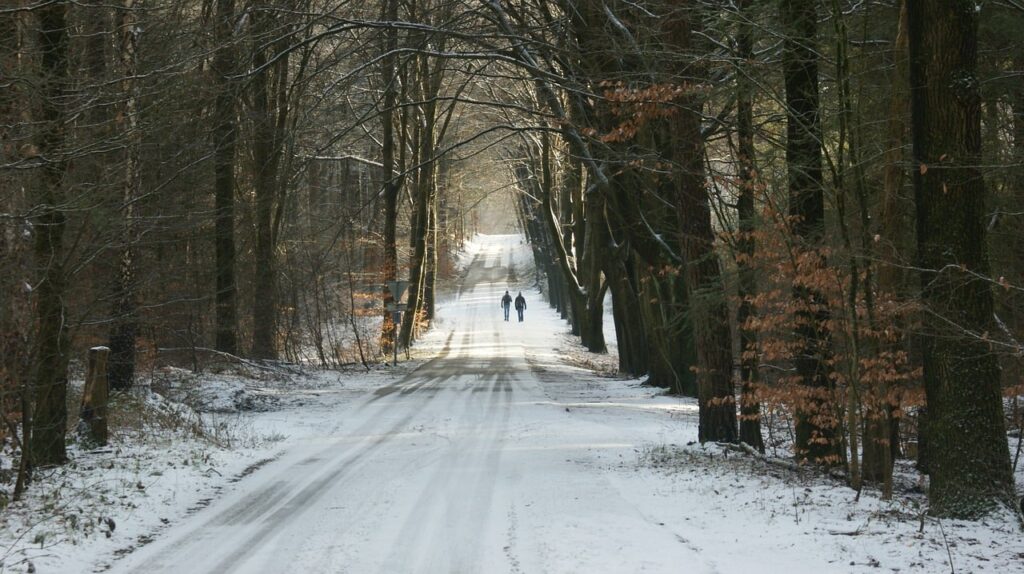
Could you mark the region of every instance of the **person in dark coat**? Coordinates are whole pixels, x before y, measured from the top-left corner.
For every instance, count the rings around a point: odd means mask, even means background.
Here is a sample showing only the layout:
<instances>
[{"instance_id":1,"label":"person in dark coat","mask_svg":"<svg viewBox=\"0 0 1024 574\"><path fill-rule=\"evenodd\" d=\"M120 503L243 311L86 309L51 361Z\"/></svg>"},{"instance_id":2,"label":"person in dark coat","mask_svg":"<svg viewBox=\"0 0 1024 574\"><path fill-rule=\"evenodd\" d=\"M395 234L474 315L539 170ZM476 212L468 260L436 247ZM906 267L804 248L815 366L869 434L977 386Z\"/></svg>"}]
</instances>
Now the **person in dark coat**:
<instances>
[{"instance_id":1,"label":"person in dark coat","mask_svg":"<svg viewBox=\"0 0 1024 574\"><path fill-rule=\"evenodd\" d=\"M500 306L504 309L504 319L506 322L509 321L510 309L512 302L512 298L507 289L504 295L501 300Z\"/></svg>"},{"instance_id":2,"label":"person in dark coat","mask_svg":"<svg viewBox=\"0 0 1024 574\"><path fill-rule=\"evenodd\" d=\"M521 292L516 296L514 304L518 314L518 321L523 323L524 317L524 312L526 308L526 302Z\"/></svg>"}]
</instances>

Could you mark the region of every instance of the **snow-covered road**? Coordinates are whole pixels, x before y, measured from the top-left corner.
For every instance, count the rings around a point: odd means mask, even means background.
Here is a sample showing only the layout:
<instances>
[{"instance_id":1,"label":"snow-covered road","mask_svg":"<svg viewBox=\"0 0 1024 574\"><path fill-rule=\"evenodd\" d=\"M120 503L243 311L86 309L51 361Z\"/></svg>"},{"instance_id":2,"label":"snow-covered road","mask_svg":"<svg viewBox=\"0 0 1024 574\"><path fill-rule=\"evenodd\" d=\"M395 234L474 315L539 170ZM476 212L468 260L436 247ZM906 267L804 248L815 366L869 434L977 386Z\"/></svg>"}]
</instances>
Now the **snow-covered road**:
<instances>
[{"instance_id":1,"label":"snow-covered road","mask_svg":"<svg viewBox=\"0 0 1024 574\"><path fill-rule=\"evenodd\" d=\"M467 273L458 291L440 307L435 327L415 346L420 361L369 373L321 373L337 382L294 393L302 401L275 411L244 415L256 434L281 433L282 454L251 472L224 476L211 504L192 513L183 510L210 489L180 487L171 459L146 472L146 491L131 492L141 505L137 518L171 515L153 530L140 529L129 516L116 515L127 526L82 546L61 545L26 556L49 566L46 572L81 572L84 564L119 573L343 573L366 574L707 573L862 574L880 572L1023 572L1024 545L1014 518L1006 514L976 523L921 520L922 496L904 489L894 501L882 501L874 491L857 492L812 470L797 473L712 445L696 445L696 405L692 399L668 397L635 381L604 378L583 367L608 366L608 360L585 353L566 333L566 325L531 289L524 292L530 305L524 323L503 321L499 301L506 288L515 293L528 278L529 251L519 236L478 236L463 264ZM784 447L772 453L786 459Z\"/></svg>"},{"instance_id":2,"label":"snow-covered road","mask_svg":"<svg viewBox=\"0 0 1024 574\"><path fill-rule=\"evenodd\" d=\"M338 423L331 431L291 447L285 455L246 477L235 491L162 534L159 539L114 564L114 572L323 572L327 573L654 572L714 572L696 549L681 543L664 525L646 517L592 463L605 451L619 453L634 446L624 429L580 416L550 399L535 371L537 361L552 354L550 321L534 321L533 316L551 313L533 292L525 323L503 321L498 301L515 273L510 258L520 239L515 235L484 242L470 265L458 296L443 307L443 321L432 337L442 344L438 355L405 377L341 407L335 414Z\"/></svg>"}]
</instances>

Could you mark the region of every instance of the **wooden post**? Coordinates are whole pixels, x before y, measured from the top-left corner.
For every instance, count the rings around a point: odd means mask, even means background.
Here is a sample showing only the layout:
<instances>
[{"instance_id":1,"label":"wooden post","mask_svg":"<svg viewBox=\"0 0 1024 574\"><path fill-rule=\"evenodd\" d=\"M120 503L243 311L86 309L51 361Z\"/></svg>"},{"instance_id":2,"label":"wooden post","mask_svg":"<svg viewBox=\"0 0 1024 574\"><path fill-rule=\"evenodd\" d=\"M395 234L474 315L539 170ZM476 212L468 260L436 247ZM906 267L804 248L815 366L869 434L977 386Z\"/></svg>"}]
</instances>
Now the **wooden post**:
<instances>
[{"instance_id":1,"label":"wooden post","mask_svg":"<svg viewBox=\"0 0 1024 574\"><path fill-rule=\"evenodd\" d=\"M99 346L90 349L88 355L88 367L82 399L80 415L80 432L96 444L100 446L106 445L108 441L107 413L108 393L107 363L110 351L109 347Z\"/></svg>"}]
</instances>

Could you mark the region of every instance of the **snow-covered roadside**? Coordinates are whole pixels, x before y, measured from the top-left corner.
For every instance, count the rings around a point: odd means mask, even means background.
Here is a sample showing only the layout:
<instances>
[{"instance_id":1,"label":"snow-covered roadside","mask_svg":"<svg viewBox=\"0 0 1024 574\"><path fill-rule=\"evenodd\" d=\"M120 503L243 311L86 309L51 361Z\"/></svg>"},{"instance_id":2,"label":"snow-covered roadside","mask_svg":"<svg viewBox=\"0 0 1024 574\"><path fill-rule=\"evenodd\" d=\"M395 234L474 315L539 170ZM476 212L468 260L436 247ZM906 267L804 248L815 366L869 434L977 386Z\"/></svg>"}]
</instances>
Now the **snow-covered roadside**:
<instances>
[{"instance_id":1,"label":"snow-covered roadside","mask_svg":"<svg viewBox=\"0 0 1024 574\"><path fill-rule=\"evenodd\" d=\"M940 521L923 515L926 499L922 492L898 492L892 501L882 501L878 491L865 489L860 496L841 481L825 477L810 469L795 471L714 445L697 445L696 404L693 400L667 397L634 381L600 379L582 374L573 368L548 364L543 374L552 401L569 408L575 417L618 429L627 447L596 446L589 457L577 457L576 463L589 466L593 473L610 483L650 521L663 526L681 543L713 561L718 572L852 573L869 572L1024 572L1024 539L1015 517L1008 512L976 522Z\"/></svg>"},{"instance_id":2,"label":"snow-covered roadside","mask_svg":"<svg viewBox=\"0 0 1024 574\"><path fill-rule=\"evenodd\" d=\"M302 375L286 372L268 374L242 369L235 372L195 374L183 369L163 368L147 377L132 395L121 397L111 416L122 413L121 420L111 420L111 446L92 450L69 445L69 463L63 467L38 471L23 499L0 510L0 572L84 572L105 570L117 557L149 542L166 528L234 489L245 489L244 477L307 437L323 434L338 426L337 411L346 404L405 375L437 353L443 342L443 318L398 366L378 365L367 370L360 366L328 371L310 370ZM472 258L472 246L462 256L466 266Z\"/></svg>"},{"instance_id":3,"label":"snow-covered roadside","mask_svg":"<svg viewBox=\"0 0 1024 574\"><path fill-rule=\"evenodd\" d=\"M1008 511L977 522L938 520L925 516L926 495L906 486L914 483L913 468L902 469L903 487L890 502L882 500L878 491L867 488L859 495L842 482L809 469L794 470L715 445L697 444L697 405L694 399L667 396L659 389L615 377L616 357L588 354L552 312L533 319L534 337L548 331L553 352L530 361L552 403L566 408L576 417L604 427L613 426L628 446L600 445L590 449L590 456L575 458L576 463L591 467L596 479L607 480L650 521L664 527L683 545L711 560L717 572L851 573L868 572L1024 572L1024 537L1016 517ZM1018 492L1024 490L1024 465L1017 469ZM614 326L606 319L606 336L614 342Z\"/></svg>"},{"instance_id":4,"label":"snow-covered roadside","mask_svg":"<svg viewBox=\"0 0 1024 574\"><path fill-rule=\"evenodd\" d=\"M912 468L902 469L902 486L891 501L882 500L878 491L867 488L859 495L843 483L810 469L794 470L714 445L697 444L697 405L694 399L667 396L659 389L643 386L641 381L615 378L614 332L609 310L605 317L605 333L612 353L603 356L588 353L554 312L535 312L547 303L538 301L525 324L516 325L535 346L552 352L531 354L529 362L551 402L567 410L574 417L604 428L612 427L622 440L589 448L586 456L574 455L573 461L590 469L596 480L607 481L648 520L665 528L683 545L713 562L716 572L852 573L867 572L1024 572L1024 537L1016 517L1007 512L977 522L936 520L925 515L926 495L906 486L915 482ZM511 257L523 268L532 266L526 248ZM1017 471L1018 491L1024 491L1024 464ZM532 286L532 275L520 275L523 289Z\"/></svg>"},{"instance_id":5,"label":"snow-covered roadside","mask_svg":"<svg viewBox=\"0 0 1024 574\"><path fill-rule=\"evenodd\" d=\"M345 371L312 371L305 375L250 377L211 374L195 375L184 371L164 370L153 385L160 393L142 387L130 396L118 397L113 416L111 445L90 451L74 444L69 447L70 462L63 467L39 471L23 500L0 511L0 572L78 572L101 571L116 557L158 536L160 531L234 488L244 488L244 477L298 441L337 423L332 416L337 407L394 378L396 370L378 368L369 372L356 368ZM402 364L396 372L407 372L415 364Z\"/></svg>"},{"instance_id":6,"label":"snow-covered roadside","mask_svg":"<svg viewBox=\"0 0 1024 574\"><path fill-rule=\"evenodd\" d=\"M476 311L474 294L442 301L436 326L418 342L411 361L392 368L315 373L305 377L251 379L225 375L201 379L213 396L173 388L169 394L227 411L203 415L210 436L200 436L175 421L123 441L113 452L75 455L75 464L37 483L28 502L39 516L52 516L25 533L0 571L25 572L30 556L38 572L81 572L104 569L118 554L156 535L211 499L253 493L277 478L265 475L294 452L247 477L248 470L314 437L328 447L351 436L353 445L384 440L380 430L393 431L392 450L353 450L367 454L352 470L320 534L331 542L293 566L298 570L337 572L354 558L387 557L409 532L448 531L430 508L477 508L457 477L475 476L477 450L496 454L497 468L485 493L492 513L470 522L482 572L636 572L648 565L652 571L829 573L864 572L950 572L996 572L1024 572L1024 543L1012 516L998 516L976 523L946 522L920 518L924 495L901 491L893 502L880 501L877 493L866 489L859 498L841 483L807 470L793 471L715 446L701 447L696 442L696 404L612 375L615 357L586 354L519 272L505 288L524 291L530 303L525 322L496 323L503 346L491 346L492 328L468 334L460 367L487 379L489 361L516 355L509 347L522 346L529 372L512 377L507 433L480 437L460 433L459 418L491 396L496 406L504 394L463 392L468 380L435 389L444 395L410 393L405 400L420 414L419 400L432 409L420 418L362 426L385 412L353 412L352 405L390 384L388 399L404 395L391 383L437 353ZM488 267L529 268L528 252L515 236L490 236L476 240ZM16 525L0 525L0 541L7 549ZM415 550L433 557L432 538L421 538ZM667 556L693 556L695 563L678 562L666 570ZM238 405L264 405L270 410L231 412ZM498 298L488 295L485 306L498 317ZM412 471L436 463L436 474ZM27 510L10 514L26 525ZM86 481L103 487L86 491ZM393 533L380 525L400 525Z\"/></svg>"}]
</instances>

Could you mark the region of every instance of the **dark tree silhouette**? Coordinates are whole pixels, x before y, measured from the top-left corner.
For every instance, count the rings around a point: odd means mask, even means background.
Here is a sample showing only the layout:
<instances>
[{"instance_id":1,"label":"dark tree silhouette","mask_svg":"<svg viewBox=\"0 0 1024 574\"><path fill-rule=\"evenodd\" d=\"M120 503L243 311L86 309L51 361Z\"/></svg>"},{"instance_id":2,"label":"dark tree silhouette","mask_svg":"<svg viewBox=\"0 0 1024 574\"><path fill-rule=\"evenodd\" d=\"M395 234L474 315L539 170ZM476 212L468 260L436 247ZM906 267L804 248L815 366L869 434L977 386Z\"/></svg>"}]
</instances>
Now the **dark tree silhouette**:
<instances>
[{"instance_id":1,"label":"dark tree silhouette","mask_svg":"<svg viewBox=\"0 0 1024 574\"><path fill-rule=\"evenodd\" d=\"M973 1L908 0L908 14L915 197L917 213L918 260L921 271L921 294L928 331L922 339L925 389L928 403L929 470L931 478L929 497L931 513L941 516L972 518L988 512L997 502L1013 503L1013 483L1002 409L999 366L986 337L993 332L993 297L990 289L985 220L986 185L978 166L981 160L981 111L977 70L978 46L978 15Z\"/></svg>"}]
</instances>

